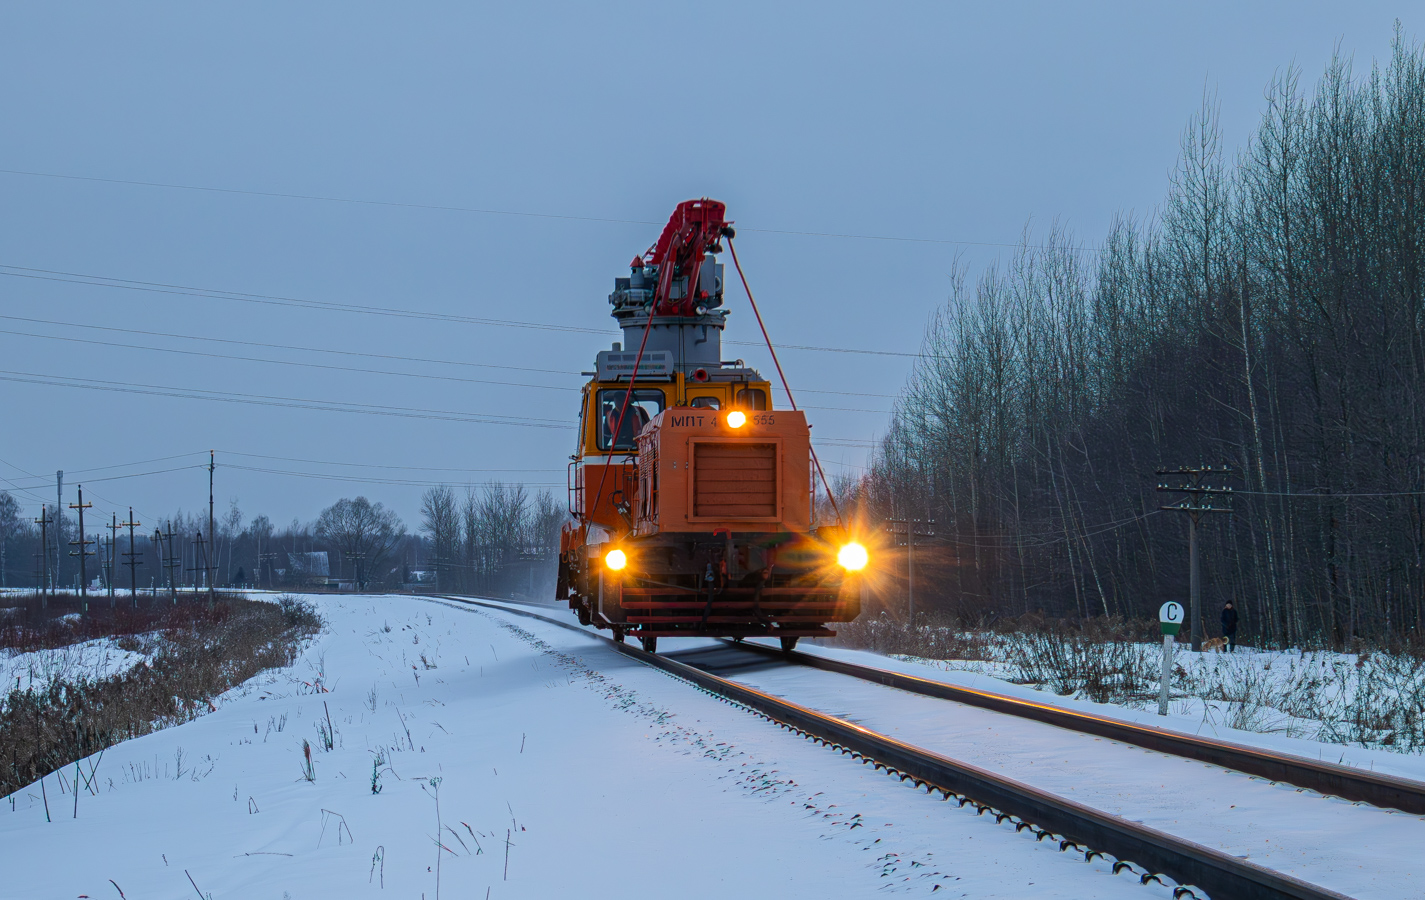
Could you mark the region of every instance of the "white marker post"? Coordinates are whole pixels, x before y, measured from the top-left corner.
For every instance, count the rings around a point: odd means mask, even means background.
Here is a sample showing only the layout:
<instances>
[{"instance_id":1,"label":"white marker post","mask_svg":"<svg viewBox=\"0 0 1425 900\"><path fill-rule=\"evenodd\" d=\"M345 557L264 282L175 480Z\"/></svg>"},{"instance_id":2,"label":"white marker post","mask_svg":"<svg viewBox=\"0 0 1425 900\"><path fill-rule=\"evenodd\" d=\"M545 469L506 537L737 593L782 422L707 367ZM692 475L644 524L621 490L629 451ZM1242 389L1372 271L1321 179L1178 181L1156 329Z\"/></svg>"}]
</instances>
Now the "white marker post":
<instances>
[{"instance_id":1,"label":"white marker post","mask_svg":"<svg viewBox=\"0 0 1425 900\"><path fill-rule=\"evenodd\" d=\"M1164 716L1168 715L1169 692L1172 668L1172 658L1174 637L1178 632L1182 623L1184 610L1181 604L1170 601L1160 606L1159 617L1163 638L1163 650L1158 714Z\"/></svg>"}]
</instances>

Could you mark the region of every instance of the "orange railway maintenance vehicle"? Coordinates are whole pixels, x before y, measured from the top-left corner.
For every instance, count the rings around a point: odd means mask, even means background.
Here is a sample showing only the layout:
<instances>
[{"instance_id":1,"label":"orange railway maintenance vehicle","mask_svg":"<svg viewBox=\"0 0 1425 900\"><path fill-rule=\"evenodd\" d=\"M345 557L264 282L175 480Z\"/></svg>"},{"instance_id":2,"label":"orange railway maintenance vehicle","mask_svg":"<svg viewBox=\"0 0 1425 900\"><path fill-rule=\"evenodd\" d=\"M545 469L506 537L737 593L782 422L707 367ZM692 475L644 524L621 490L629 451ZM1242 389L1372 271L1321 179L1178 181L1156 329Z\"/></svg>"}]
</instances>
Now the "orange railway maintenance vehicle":
<instances>
[{"instance_id":1,"label":"orange railway maintenance vehicle","mask_svg":"<svg viewBox=\"0 0 1425 900\"><path fill-rule=\"evenodd\" d=\"M617 278L609 299L625 340L597 354L593 379L583 388L578 443L569 468L570 521L561 536L557 598L566 599L582 623L610 629L618 640L637 635L645 650L655 651L659 636L775 637L789 651L801 636L833 636L826 624L855 620L861 608L861 573L868 555L839 522L818 524L815 491L819 474L804 412L772 409L770 383L740 361L722 361L720 343L728 311L723 308L723 267L715 258L735 235L721 202L705 199L680 203L656 244L632 262L630 276Z\"/></svg>"}]
</instances>

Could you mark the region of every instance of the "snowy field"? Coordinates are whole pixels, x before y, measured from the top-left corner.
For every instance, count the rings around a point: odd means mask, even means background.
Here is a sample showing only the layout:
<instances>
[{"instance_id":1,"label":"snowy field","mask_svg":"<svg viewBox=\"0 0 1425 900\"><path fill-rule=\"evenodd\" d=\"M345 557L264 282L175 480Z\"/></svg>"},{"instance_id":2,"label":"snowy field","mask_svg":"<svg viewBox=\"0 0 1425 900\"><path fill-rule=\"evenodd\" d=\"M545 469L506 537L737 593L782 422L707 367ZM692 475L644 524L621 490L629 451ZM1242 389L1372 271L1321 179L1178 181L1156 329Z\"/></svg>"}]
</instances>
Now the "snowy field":
<instances>
[{"instance_id":1,"label":"snowy field","mask_svg":"<svg viewBox=\"0 0 1425 900\"><path fill-rule=\"evenodd\" d=\"M149 660L146 655L117 647L112 638L101 638L57 648L18 653L0 649L0 695L14 688L44 690L55 681L95 681L124 672Z\"/></svg>"},{"instance_id":2,"label":"snowy field","mask_svg":"<svg viewBox=\"0 0 1425 900\"><path fill-rule=\"evenodd\" d=\"M94 760L85 762L76 806L73 768L16 792L0 812L4 897L187 898L297 900L320 897L529 898L675 895L680 898L861 898L877 892L977 897L1167 898L1171 892L1072 854L912 789L620 655L595 639L550 625L408 597L315 597L328 625L293 667L265 674L226 694L205 717L110 748L97 763L93 792L84 786Z\"/></svg>"}]
</instances>

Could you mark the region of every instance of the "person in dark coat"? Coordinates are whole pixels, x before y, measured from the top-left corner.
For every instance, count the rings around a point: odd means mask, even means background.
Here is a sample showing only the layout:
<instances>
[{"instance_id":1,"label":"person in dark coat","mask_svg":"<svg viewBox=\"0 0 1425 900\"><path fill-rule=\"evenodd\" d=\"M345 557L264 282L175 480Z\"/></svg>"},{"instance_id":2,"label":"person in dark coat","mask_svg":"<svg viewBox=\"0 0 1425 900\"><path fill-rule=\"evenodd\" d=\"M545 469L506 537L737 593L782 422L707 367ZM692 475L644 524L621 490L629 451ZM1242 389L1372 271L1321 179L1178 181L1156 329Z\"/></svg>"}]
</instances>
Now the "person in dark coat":
<instances>
[{"instance_id":1,"label":"person in dark coat","mask_svg":"<svg viewBox=\"0 0 1425 900\"><path fill-rule=\"evenodd\" d=\"M1238 614L1232 601L1228 599L1221 613L1221 624L1223 636L1227 639L1229 652L1235 652L1236 636L1238 624Z\"/></svg>"}]
</instances>

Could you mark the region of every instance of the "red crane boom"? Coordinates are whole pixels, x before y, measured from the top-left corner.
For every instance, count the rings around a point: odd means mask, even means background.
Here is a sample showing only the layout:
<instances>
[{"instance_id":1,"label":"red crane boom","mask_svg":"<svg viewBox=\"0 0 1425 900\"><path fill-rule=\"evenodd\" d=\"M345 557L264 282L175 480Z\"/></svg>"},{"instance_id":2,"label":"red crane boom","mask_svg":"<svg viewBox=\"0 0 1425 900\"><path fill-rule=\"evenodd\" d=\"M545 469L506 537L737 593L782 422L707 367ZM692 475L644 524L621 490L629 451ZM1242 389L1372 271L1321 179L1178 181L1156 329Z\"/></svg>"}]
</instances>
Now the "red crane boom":
<instances>
[{"instance_id":1,"label":"red crane boom","mask_svg":"<svg viewBox=\"0 0 1425 900\"><path fill-rule=\"evenodd\" d=\"M634 267L646 264L658 266L659 279L653 300L653 314L663 316L695 316L699 301L707 299L707 292L700 289L700 273L706 254L721 251L717 241L725 233L731 231L731 223L725 221L725 203L704 198L682 202L678 205L659 238L641 260L635 260Z\"/></svg>"}]
</instances>

